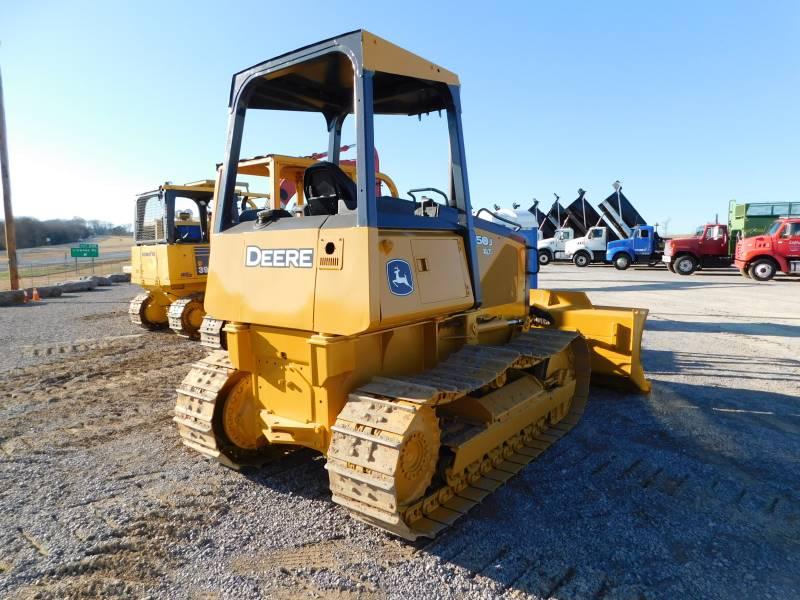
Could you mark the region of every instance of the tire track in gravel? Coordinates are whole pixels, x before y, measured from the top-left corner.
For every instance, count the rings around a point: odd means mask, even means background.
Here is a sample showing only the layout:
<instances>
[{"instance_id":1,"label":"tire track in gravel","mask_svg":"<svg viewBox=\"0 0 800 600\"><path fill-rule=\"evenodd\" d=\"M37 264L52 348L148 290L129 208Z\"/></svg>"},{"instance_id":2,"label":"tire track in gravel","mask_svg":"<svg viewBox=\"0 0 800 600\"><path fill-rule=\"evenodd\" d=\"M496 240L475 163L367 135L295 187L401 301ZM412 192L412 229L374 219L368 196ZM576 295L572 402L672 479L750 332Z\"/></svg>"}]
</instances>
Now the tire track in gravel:
<instances>
[{"instance_id":1,"label":"tire track in gravel","mask_svg":"<svg viewBox=\"0 0 800 600\"><path fill-rule=\"evenodd\" d=\"M171 336L144 336L140 335L87 344L85 350L46 364L6 372L0 384L0 440L9 457L22 445L31 450L54 448L74 449L83 446L90 446L116 435L124 435L133 429L160 427L169 417L174 387L185 368L186 361L203 355L203 348Z\"/></svg>"},{"instance_id":2,"label":"tire track in gravel","mask_svg":"<svg viewBox=\"0 0 800 600\"><path fill-rule=\"evenodd\" d=\"M157 587L168 573L183 563L171 547L211 524L226 510L224 498L181 481L169 481L159 468L172 448L179 448L178 439L166 439L161 431L169 427L175 385L189 369L187 362L205 354L203 348L174 336L157 334L128 336L41 349L55 359L45 364L4 372L0 385L0 446L9 460L0 469L0 476L14 488L1 498L9 510L0 517L0 533L3 540L19 540L5 545L0 553L8 588L0 583L0 595L33 596L42 598L139 596ZM52 520L42 513L39 504L52 512Z\"/></svg>"}]
</instances>

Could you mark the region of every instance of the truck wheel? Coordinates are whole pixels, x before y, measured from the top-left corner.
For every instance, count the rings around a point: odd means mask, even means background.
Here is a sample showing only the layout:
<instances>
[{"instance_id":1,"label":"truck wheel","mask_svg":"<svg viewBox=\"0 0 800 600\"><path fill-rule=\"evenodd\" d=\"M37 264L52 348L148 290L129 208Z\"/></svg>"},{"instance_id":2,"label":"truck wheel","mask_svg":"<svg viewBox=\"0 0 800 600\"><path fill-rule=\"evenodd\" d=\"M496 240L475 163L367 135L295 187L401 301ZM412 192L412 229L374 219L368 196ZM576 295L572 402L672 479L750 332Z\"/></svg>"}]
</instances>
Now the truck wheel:
<instances>
[{"instance_id":1,"label":"truck wheel","mask_svg":"<svg viewBox=\"0 0 800 600\"><path fill-rule=\"evenodd\" d=\"M548 249L540 252L538 256L539 260L539 264L543 266L548 265L552 260L552 256Z\"/></svg>"},{"instance_id":2,"label":"truck wheel","mask_svg":"<svg viewBox=\"0 0 800 600\"><path fill-rule=\"evenodd\" d=\"M764 258L755 261L749 266L748 271L751 278L757 281L768 281L773 278L777 270L774 261Z\"/></svg>"},{"instance_id":3,"label":"truck wheel","mask_svg":"<svg viewBox=\"0 0 800 600\"><path fill-rule=\"evenodd\" d=\"M628 269L631 263L631 259L628 255L623 253L624 254L618 254L614 259L614 265L616 269L620 270L624 270Z\"/></svg>"},{"instance_id":4,"label":"truck wheel","mask_svg":"<svg viewBox=\"0 0 800 600\"><path fill-rule=\"evenodd\" d=\"M691 255L685 255L677 258L674 264L674 269L676 273L683 275L690 275L697 270L697 261Z\"/></svg>"},{"instance_id":5,"label":"truck wheel","mask_svg":"<svg viewBox=\"0 0 800 600\"><path fill-rule=\"evenodd\" d=\"M590 264L591 260L588 254L584 252L578 252L573 258L573 262L575 266L580 267L585 267Z\"/></svg>"}]
</instances>

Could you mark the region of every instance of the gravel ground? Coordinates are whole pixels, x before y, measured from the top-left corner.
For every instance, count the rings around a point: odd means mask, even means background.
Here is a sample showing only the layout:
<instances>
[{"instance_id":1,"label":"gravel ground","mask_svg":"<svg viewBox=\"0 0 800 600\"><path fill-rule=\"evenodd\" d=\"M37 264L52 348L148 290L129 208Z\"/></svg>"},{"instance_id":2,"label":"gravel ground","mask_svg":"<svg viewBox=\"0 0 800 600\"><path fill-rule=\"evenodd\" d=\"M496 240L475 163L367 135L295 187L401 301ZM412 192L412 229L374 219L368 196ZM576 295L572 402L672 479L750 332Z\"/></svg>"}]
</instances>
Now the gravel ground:
<instances>
[{"instance_id":1,"label":"gravel ground","mask_svg":"<svg viewBox=\"0 0 800 600\"><path fill-rule=\"evenodd\" d=\"M800 586L800 464L800 316L796 310L800 280L755 284L729 272L703 272L686 279L658 270L579 269L551 264L541 276L542 286L587 289L597 304L641 306L652 309L644 342L645 367L655 387L648 397L595 389L581 425L435 541L407 544L353 520L330 501L323 459L305 450L256 472L235 474L182 448L170 422L175 386L203 351L199 346L166 333L141 334L127 322L126 306L138 288L122 286L31 306L0 309L0 449L0 597L353 598L548 598L797 597Z\"/></svg>"},{"instance_id":2,"label":"gravel ground","mask_svg":"<svg viewBox=\"0 0 800 600\"><path fill-rule=\"evenodd\" d=\"M0 372L16 367L28 366L51 360L60 355L70 355L88 344L96 344L99 339L141 333L139 329L129 323L127 313L130 300L141 288L129 284L117 284L110 287L99 287L91 292L65 294L61 297L36 303L0 308L0 348L5 349L0 354Z\"/></svg>"}]
</instances>

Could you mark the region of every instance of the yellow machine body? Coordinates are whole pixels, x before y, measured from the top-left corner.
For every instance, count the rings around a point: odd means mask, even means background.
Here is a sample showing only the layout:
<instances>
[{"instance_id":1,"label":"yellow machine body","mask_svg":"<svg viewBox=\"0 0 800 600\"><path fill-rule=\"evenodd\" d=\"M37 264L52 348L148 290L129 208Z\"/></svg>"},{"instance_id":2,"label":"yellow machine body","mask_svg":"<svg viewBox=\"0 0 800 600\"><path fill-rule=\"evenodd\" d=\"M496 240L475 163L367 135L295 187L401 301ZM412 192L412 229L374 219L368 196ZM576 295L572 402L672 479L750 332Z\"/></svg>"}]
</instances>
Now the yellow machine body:
<instances>
[{"instance_id":1,"label":"yellow machine body","mask_svg":"<svg viewBox=\"0 0 800 600\"><path fill-rule=\"evenodd\" d=\"M325 453L331 434L331 429L351 390L374 377L413 373L432 367L464 343L502 342L509 336L509 319L526 320L524 244L496 236L496 252L480 262L485 282L495 278L506 283L490 294L486 308L468 311L473 302L462 237L448 232L396 232L366 228L328 229L324 228L214 235L206 305L210 313L231 323L226 328L230 359L235 368L253 374L254 393L263 409L264 433L268 442L307 445ZM315 247L314 263L308 268L246 266L248 249L258 247L262 254L270 249L273 263L276 249ZM413 266L414 290L408 296L393 296L386 282L386 264L398 258ZM282 289L293 290L289 301L264 304L263 299ZM325 247L334 243L334 253L326 254Z\"/></svg>"},{"instance_id":2,"label":"yellow machine body","mask_svg":"<svg viewBox=\"0 0 800 600\"><path fill-rule=\"evenodd\" d=\"M156 244L147 246L136 246L131 249L131 259L132 263L131 282L149 290L159 290L170 296L177 298L191 293L204 291L207 277L209 244Z\"/></svg>"}]
</instances>

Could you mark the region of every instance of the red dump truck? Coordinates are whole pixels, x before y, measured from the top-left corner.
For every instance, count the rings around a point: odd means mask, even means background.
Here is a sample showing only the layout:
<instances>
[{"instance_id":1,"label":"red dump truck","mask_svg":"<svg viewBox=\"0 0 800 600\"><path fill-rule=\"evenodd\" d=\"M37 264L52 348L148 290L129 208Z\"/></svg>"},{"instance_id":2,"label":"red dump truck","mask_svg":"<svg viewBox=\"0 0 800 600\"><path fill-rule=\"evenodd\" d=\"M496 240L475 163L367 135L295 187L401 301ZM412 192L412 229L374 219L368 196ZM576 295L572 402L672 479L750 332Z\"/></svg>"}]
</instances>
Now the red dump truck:
<instances>
[{"instance_id":1,"label":"red dump truck","mask_svg":"<svg viewBox=\"0 0 800 600\"><path fill-rule=\"evenodd\" d=\"M764 234L741 239L736 246L735 259L735 265L744 276L759 281L769 281L780 271L789 274L800 274L800 217L780 218L771 225Z\"/></svg>"},{"instance_id":2,"label":"red dump truck","mask_svg":"<svg viewBox=\"0 0 800 600\"><path fill-rule=\"evenodd\" d=\"M728 226L714 223L706 225L698 230L696 235L692 237L670 239L666 241L662 259L669 271L683 275L689 275L704 267L729 267L733 261L732 251L735 241L730 240Z\"/></svg>"}]
</instances>

